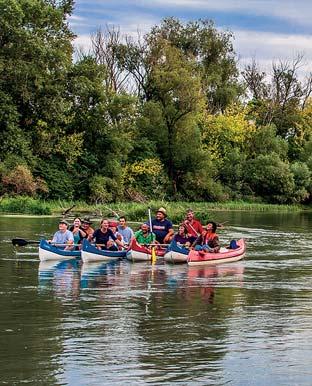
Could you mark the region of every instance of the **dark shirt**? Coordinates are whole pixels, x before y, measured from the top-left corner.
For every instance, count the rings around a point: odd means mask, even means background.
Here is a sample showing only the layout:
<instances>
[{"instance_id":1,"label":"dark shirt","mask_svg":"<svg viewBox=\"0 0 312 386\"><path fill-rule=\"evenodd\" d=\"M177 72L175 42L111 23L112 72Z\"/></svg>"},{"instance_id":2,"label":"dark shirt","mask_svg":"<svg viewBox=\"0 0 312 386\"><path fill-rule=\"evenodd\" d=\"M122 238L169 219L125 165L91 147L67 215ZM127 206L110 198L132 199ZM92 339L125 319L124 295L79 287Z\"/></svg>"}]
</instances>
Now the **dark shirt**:
<instances>
[{"instance_id":1,"label":"dark shirt","mask_svg":"<svg viewBox=\"0 0 312 386\"><path fill-rule=\"evenodd\" d=\"M185 236L181 236L180 234L176 234L174 237L174 240L178 243L182 244L183 245L187 243L187 242L191 242L190 238Z\"/></svg>"},{"instance_id":2,"label":"dark shirt","mask_svg":"<svg viewBox=\"0 0 312 386\"><path fill-rule=\"evenodd\" d=\"M152 222L152 230L155 235L156 235L156 239L159 243L163 243L163 241L169 230L173 228L173 226L170 220L166 219L160 221L156 219L153 219Z\"/></svg>"},{"instance_id":3,"label":"dark shirt","mask_svg":"<svg viewBox=\"0 0 312 386\"><path fill-rule=\"evenodd\" d=\"M100 230L102 229L97 229L93 234L93 238L95 239L95 243L98 244L103 244L107 247L107 243L110 238L115 241L116 239L116 238L111 229L108 229L105 234Z\"/></svg>"}]
</instances>

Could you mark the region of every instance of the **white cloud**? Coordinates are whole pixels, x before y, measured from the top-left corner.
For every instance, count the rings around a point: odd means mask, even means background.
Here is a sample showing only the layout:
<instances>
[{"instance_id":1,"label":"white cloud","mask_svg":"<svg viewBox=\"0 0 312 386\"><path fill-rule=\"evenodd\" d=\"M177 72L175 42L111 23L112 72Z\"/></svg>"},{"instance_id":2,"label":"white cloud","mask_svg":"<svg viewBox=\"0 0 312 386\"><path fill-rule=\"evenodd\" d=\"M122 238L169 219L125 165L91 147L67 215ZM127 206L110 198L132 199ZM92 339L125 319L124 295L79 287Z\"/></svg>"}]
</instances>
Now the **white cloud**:
<instances>
[{"instance_id":1,"label":"white cloud","mask_svg":"<svg viewBox=\"0 0 312 386\"><path fill-rule=\"evenodd\" d=\"M311 70L312 52L312 36L308 35L290 35L241 30L234 31L235 38L234 45L236 52L241 58L240 63L243 65L251 62L253 58L259 63L260 67L267 71L271 68L272 62L276 62L280 60L287 60L291 61L299 54L303 54L304 56L301 69L300 70L301 74L308 74Z\"/></svg>"}]
</instances>

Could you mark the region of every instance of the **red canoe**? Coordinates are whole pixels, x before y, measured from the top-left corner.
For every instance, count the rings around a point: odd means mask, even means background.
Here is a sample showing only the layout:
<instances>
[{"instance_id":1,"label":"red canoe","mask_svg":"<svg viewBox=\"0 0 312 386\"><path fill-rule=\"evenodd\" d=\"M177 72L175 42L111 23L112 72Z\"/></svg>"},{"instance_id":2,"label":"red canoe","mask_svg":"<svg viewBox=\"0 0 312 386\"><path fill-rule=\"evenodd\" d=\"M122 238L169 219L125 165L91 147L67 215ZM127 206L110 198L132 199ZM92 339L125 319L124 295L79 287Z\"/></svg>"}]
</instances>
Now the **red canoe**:
<instances>
[{"instance_id":1,"label":"red canoe","mask_svg":"<svg viewBox=\"0 0 312 386\"><path fill-rule=\"evenodd\" d=\"M134 239L133 239L130 245L130 247L126 255L126 258L131 261L151 261L152 257L152 251L151 247L144 246L137 243L138 242ZM159 257L163 257L165 253L166 249L156 247L155 252L156 250L156 256Z\"/></svg>"},{"instance_id":2,"label":"red canoe","mask_svg":"<svg viewBox=\"0 0 312 386\"><path fill-rule=\"evenodd\" d=\"M235 249L221 248L218 253L212 253L199 251L191 250L188 256L187 263L190 265L213 265L223 263L233 262L241 260L244 256L246 249L244 238L237 241L238 248Z\"/></svg>"}]
</instances>

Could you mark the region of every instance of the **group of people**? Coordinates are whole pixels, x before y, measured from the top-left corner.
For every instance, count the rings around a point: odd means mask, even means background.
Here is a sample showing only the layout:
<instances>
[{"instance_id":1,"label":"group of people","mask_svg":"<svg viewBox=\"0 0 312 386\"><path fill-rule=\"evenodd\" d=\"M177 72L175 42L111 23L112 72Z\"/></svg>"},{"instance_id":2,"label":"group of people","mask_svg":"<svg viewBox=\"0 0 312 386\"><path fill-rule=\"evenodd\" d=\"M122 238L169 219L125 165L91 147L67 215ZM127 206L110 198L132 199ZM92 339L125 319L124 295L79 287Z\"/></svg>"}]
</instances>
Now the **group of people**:
<instances>
[{"instance_id":1,"label":"group of people","mask_svg":"<svg viewBox=\"0 0 312 386\"><path fill-rule=\"evenodd\" d=\"M173 224L167 217L167 213L165 208L162 207L157 210L155 218L149 220L143 223L138 231L134 232L127 224L126 217L122 216L118 221L110 221L107 219L102 219L99 228L95 230L91 227L92 223L89 218L81 219L75 218L72 226L65 220L60 220L59 225L59 230L55 233L53 239L49 242L62 246L66 249L80 248L83 239L87 239L96 244L99 249L117 250L124 248L131 244L132 239L135 238L138 243L144 245L149 245L153 244L161 246L169 244L174 239L178 244L187 248L194 248L199 251L210 252L218 252L220 248L219 238L216 233L217 225L214 221L209 221L204 228L200 221L195 218L193 210L188 209L184 220L179 226L178 232L174 234Z\"/></svg>"}]
</instances>

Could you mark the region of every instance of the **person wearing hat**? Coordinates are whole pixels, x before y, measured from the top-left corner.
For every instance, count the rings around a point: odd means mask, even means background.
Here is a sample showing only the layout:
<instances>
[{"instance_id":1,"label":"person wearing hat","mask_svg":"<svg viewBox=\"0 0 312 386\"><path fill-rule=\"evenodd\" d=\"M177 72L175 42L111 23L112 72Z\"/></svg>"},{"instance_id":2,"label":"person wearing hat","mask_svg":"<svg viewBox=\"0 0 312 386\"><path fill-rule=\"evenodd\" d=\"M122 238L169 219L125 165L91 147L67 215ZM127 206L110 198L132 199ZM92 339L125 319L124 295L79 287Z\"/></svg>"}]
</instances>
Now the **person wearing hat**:
<instances>
[{"instance_id":1,"label":"person wearing hat","mask_svg":"<svg viewBox=\"0 0 312 386\"><path fill-rule=\"evenodd\" d=\"M92 236L94 232L94 229L89 225L92 225L92 223L89 218L84 218L82 221L81 226L82 230L86 233L86 237Z\"/></svg>"},{"instance_id":2,"label":"person wearing hat","mask_svg":"<svg viewBox=\"0 0 312 386\"><path fill-rule=\"evenodd\" d=\"M114 236L122 243L123 246L125 244L124 240L122 236L118 231L118 229L117 231L118 223L119 222L112 220L110 221L109 222L109 229L113 232ZM117 246L116 243L115 245Z\"/></svg>"},{"instance_id":3,"label":"person wearing hat","mask_svg":"<svg viewBox=\"0 0 312 386\"><path fill-rule=\"evenodd\" d=\"M63 219L59 221L59 230L54 234L53 239L48 241L65 250L71 250L73 249L74 237L72 232L68 230L69 223L65 220L64 221ZM68 244L67 246L65 245Z\"/></svg>"},{"instance_id":4,"label":"person wearing hat","mask_svg":"<svg viewBox=\"0 0 312 386\"><path fill-rule=\"evenodd\" d=\"M171 240L174 234L173 226L171 221L167 219L167 216L166 209L162 207L158 209L156 213L156 217L151 221L152 225L152 232L155 233L156 237L156 241L161 244L164 243L169 243Z\"/></svg>"}]
</instances>

